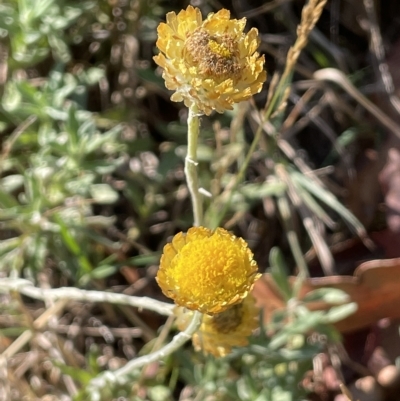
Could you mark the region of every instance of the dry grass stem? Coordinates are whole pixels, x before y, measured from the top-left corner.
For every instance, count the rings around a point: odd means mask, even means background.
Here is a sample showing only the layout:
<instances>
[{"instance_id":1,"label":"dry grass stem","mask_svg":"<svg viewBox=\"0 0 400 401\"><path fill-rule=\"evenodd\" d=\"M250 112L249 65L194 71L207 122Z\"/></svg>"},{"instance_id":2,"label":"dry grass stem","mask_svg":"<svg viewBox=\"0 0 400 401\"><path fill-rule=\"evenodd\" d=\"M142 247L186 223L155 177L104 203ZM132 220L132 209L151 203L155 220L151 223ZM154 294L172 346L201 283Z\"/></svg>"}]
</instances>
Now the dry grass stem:
<instances>
[{"instance_id":1,"label":"dry grass stem","mask_svg":"<svg viewBox=\"0 0 400 401\"><path fill-rule=\"evenodd\" d=\"M33 115L29 117L14 130L12 134L3 142L3 146L2 150L0 154L0 171L1 173L4 165L4 162L7 158L12 149L12 148L18 139L25 130L37 120L37 117Z\"/></svg>"},{"instance_id":2,"label":"dry grass stem","mask_svg":"<svg viewBox=\"0 0 400 401\"><path fill-rule=\"evenodd\" d=\"M278 86L280 79L280 75L277 73L279 72L275 72L272 77L269 87L268 93L267 96L267 100L265 105L265 109L268 109L271 102Z\"/></svg>"},{"instance_id":3,"label":"dry grass stem","mask_svg":"<svg viewBox=\"0 0 400 401\"><path fill-rule=\"evenodd\" d=\"M277 165L276 168L277 175L287 184L289 198L290 198L293 205L299 213L302 219L304 227L309 235L321 263L325 275L331 275L335 274L334 264L334 260L329 248L313 219L313 215L310 210L306 206L300 197L290 178L290 176L282 165ZM298 268L304 271L303 265ZM303 263L304 258L303 256L302 261Z\"/></svg>"},{"instance_id":4,"label":"dry grass stem","mask_svg":"<svg viewBox=\"0 0 400 401\"><path fill-rule=\"evenodd\" d=\"M299 169L302 173L310 176L316 183L318 185L325 188L325 184L321 180L300 156L296 152L296 151L290 143L284 139L278 139L277 143L279 147L282 151ZM267 121L262 124L262 128L268 135L275 135L276 131L273 125ZM255 113L251 113L251 117L257 124L261 124L261 119L258 113L254 112Z\"/></svg>"},{"instance_id":5,"label":"dry grass stem","mask_svg":"<svg viewBox=\"0 0 400 401\"><path fill-rule=\"evenodd\" d=\"M249 18L257 16L263 13L269 12L280 6L285 3L291 2L293 0L274 0L267 2L261 6L260 6L249 11L244 12L241 14L245 17Z\"/></svg>"},{"instance_id":6,"label":"dry grass stem","mask_svg":"<svg viewBox=\"0 0 400 401\"><path fill-rule=\"evenodd\" d=\"M345 385L342 383L340 384L340 388L342 392L347 401L353 401L353 399L352 395Z\"/></svg>"},{"instance_id":7,"label":"dry grass stem","mask_svg":"<svg viewBox=\"0 0 400 401\"><path fill-rule=\"evenodd\" d=\"M57 302L51 307L47 309L44 313L33 322L33 330L27 330L20 335L1 355L3 357L7 359L19 352L34 336L34 330L42 330L51 318L58 314L64 308L68 301L69 300L64 299Z\"/></svg>"},{"instance_id":8,"label":"dry grass stem","mask_svg":"<svg viewBox=\"0 0 400 401\"><path fill-rule=\"evenodd\" d=\"M388 65L385 59L385 46L384 46L374 4L373 0L363 0L365 10L368 18L368 22L366 27L366 31L370 36L370 49L374 57L373 64L376 74L380 79L391 104L396 111L396 112L400 114L400 99L395 93L395 87L392 76L390 73Z\"/></svg>"},{"instance_id":9,"label":"dry grass stem","mask_svg":"<svg viewBox=\"0 0 400 401\"><path fill-rule=\"evenodd\" d=\"M200 328L202 314L198 312L194 312L193 317L187 328L183 331L176 334L170 342L162 348L148 355L145 355L130 361L126 365L115 371L106 371L100 374L89 382L88 387L91 401L100 401L101 397L101 391L112 383L118 383L122 385L126 384L130 379L130 374L136 369L138 369L152 362L158 361L168 355L175 351L192 338L192 335Z\"/></svg>"},{"instance_id":10,"label":"dry grass stem","mask_svg":"<svg viewBox=\"0 0 400 401\"><path fill-rule=\"evenodd\" d=\"M327 0L310 0L307 5L303 8L302 12L301 21L297 29L297 37L296 41L293 46L289 49L286 62L285 69L282 76L284 80L291 74L302 50L304 49L308 42L308 38L311 31L315 26L320 17Z\"/></svg>"},{"instance_id":11,"label":"dry grass stem","mask_svg":"<svg viewBox=\"0 0 400 401\"><path fill-rule=\"evenodd\" d=\"M340 86L351 96L374 116L383 125L391 131L398 137L400 138L400 126L380 109L356 89L354 86L342 72L336 69L332 68L327 68L316 71L314 74L315 79L320 80L326 80L334 82Z\"/></svg>"},{"instance_id":12,"label":"dry grass stem","mask_svg":"<svg viewBox=\"0 0 400 401\"><path fill-rule=\"evenodd\" d=\"M295 105L282 125L281 133L282 132L283 133L284 132L292 126L298 118L301 113L305 108L314 95L316 91L316 88L310 88L306 90L306 91L303 95L295 104Z\"/></svg>"}]
</instances>

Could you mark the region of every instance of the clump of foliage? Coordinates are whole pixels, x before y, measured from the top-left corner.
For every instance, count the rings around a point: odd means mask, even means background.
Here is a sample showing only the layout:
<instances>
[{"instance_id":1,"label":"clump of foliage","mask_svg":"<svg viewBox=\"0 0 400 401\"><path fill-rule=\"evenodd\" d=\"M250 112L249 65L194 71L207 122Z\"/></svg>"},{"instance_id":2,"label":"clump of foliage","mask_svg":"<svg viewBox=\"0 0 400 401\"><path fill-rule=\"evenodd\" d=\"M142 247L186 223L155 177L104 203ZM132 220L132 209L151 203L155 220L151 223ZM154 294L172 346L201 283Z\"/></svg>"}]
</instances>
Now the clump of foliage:
<instances>
[{"instance_id":1,"label":"clump of foliage","mask_svg":"<svg viewBox=\"0 0 400 401\"><path fill-rule=\"evenodd\" d=\"M184 161L186 153L187 110L171 101L153 59L157 25L167 12L183 8L181 2L104 0L94 1L19 0L0 3L0 120L1 142L0 165L0 289L5 292L0 329L8 379L1 389L7 400L173 400L179 397L191 400L301 400L312 390L302 379L313 368L313 357L341 337L331 324L354 312L356 306L341 291L327 289L300 296L301 283L310 275L305 251L313 247L323 272L330 275L336 271L330 248L338 234L343 239L355 234L367 242L364 226L345 206L326 175L326 167L335 162L343 169L340 157L344 145L355 141L360 122L340 110L335 137L318 114L317 125L329 140L319 134L316 154L309 145L302 150L303 133L311 125L310 110L329 106L321 81L297 83L297 73L311 77L313 71L323 67L338 67L335 56L320 36L310 34L326 2L312 0L300 11L283 4L266 9L266 19L276 28L275 43L282 43L281 30L290 31L293 45L283 61L274 59L278 52L265 40L265 23L261 23L262 51L266 53L269 86L252 101L240 104L228 113L203 118L197 154L200 187L204 188L204 225L211 228L223 226L249 241L262 272L269 271L286 306L264 322L248 344L222 359L197 353L188 345L139 367L128 369L130 362L162 349L173 337L172 305L162 306L162 295L154 280L162 247L176 232L185 231L192 225L191 197L185 182ZM167 320L128 302L131 295L146 296L152 311L162 310ZM310 302L327 302L330 307L322 311L309 308ZM299 274L294 284L289 284L288 273ZM205 13L211 11L211 4L202 4ZM290 10L288 24L281 13Z\"/></svg>"}]
</instances>

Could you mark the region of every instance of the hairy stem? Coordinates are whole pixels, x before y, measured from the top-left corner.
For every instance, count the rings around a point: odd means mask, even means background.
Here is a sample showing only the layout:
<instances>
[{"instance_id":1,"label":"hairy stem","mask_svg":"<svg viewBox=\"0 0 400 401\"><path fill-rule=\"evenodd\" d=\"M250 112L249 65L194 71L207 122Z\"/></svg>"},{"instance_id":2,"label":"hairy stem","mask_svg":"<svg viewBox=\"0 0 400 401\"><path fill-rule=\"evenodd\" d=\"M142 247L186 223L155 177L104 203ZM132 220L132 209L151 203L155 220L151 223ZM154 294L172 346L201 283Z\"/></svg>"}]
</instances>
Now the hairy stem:
<instances>
[{"instance_id":1,"label":"hairy stem","mask_svg":"<svg viewBox=\"0 0 400 401\"><path fill-rule=\"evenodd\" d=\"M89 382L87 388L91 401L101 401L101 390L107 387L111 384L124 385L128 383L131 379L130 377L134 370L142 367L152 362L158 361L174 352L187 342L200 327L202 318L202 314L198 312L194 312L193 318L187 328L173 337L172 341L159 350L148 355L142 356L133 360L129 361L126 365L119 369L112 372L108 371L100 374Z\"/></svg>"},{"instance_id":2,"label":"hairy stem","mask_svg":"<svg viewBox=\"0 0 400 401\"><path fill-rule=\"evenodd\" d=\"M188 187L192 202L194 219L193 226L201 226L203 217L202 197L199 191L199 187L197 169L198 164L197 159L197 153L199 130L199 119L197 106L193 106L189 108L188 121L188 135L187 154L185 160L185 173Z\"/></svg>"},{"instance_id":3,"label":"hairy stem","mask_svg":"<svg viewBox=\"0 0 400 401\"><path fill-rule=\"evenodd\" d=\"M44 289L35 287L29 280L21 279L3 278L0 282L0 288L1 292L8 291L16 291L24 295L34 299L39 299L44 301L49 300L55 301L61 299L68 299L69 301L86 302L99 302L132 306L137 308L151 310L160 314L168 316L172 314L172 310L176 306L147 297L138 297L106 291L95 291L85 290L73 287L65 287L53 289Z\"/></svg>"}]
</instances>

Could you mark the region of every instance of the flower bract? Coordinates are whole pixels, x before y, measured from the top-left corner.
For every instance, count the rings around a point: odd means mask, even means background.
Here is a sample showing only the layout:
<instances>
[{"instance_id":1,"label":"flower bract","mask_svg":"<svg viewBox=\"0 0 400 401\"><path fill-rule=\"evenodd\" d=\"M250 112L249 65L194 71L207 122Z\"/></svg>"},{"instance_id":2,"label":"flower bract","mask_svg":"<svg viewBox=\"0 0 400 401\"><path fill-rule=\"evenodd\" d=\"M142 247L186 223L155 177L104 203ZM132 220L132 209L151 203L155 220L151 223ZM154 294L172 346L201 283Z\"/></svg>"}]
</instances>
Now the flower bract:
<instances>
[{"instance_id":1,"label":"flower bract","mask_svg":"<svg viewBox=\"0 0 400 401\"><path fill-rule=\"evenodd\" d=\"M192 310L196 310L210 315L220 313L234 305L240 303L248 294L252 288L254 283L260 276L257 272L257 264L253 258L253 254L244 240L233 235L221 227L214 231L203 227L191 227L186 234L181 233L176 234L170 243L165 245L160 262L160 266L156 279L164 294L174 300L176 304Z\"/></svg>"},{"instance_id":2,"label":"flower bract","mask_svg":"<svg viewBox=\"0 0 400 401\"><path fill-rule=\"evenodd\" d=\"M264 69L264 56L260 56L257 50L259 44L258 31L253 27L248 33L244 33L246 19L230 19L230 12L224 8L216 13L210 13L204 22L199 8L188 6L186 10L180 11L177 15L173 12L168 13L166 17L166 23L161 23L158 27L158 39L156 44L160 51L158 55L154 57L155 62L164 69L163 76L167 88L176 91L170 99L176 102L183 101L187 107L196 105L199 112L208 115L214 110L221 113L228 109L232 109L233 104L249 99L253 94L260 92L266 79L266 73Z\"/></svg>"},{"instance_id":3,"label":"flower bract","mask_svg":"<svg viewBox=\"0 0 400 401\"><path fill-rule=\"evenodd\" d=\"M242 347L248 345L248 338L259 325L258 318L259 314L259 310L255 305L255 301L250 293L242 303L235 305L223 312L212 316L204 315L201 327L193 336L193 344L196 351L202 351L206 354L211 354L217 357L223 357L230 353L233 347ZM186 312L181 307L175 313L177 316L177 324L180 330L184 330L190 322L192 312Z\"/></svg>"}]
</instances>

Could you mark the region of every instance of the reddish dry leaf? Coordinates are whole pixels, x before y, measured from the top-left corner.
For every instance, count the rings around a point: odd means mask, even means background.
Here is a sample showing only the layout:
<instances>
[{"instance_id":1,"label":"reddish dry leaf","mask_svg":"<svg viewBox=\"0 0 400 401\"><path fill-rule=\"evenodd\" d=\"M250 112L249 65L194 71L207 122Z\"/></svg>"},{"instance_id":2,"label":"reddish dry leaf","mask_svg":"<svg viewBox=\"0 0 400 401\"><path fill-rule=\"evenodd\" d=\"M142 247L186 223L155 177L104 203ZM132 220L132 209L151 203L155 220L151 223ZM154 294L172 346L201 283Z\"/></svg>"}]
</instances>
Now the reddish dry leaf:
<instances>
[{"instance_id":1,"label":"reddish dry leaf","mask_svg":"<svg viewBox=\"0 0 400 401\"><path fill-rule=\"evenodd\" d=\"M358 309L356 313L334 325L343 333L353 331L370 325L383 318L400 318L400 258L387 260L375 260L363 263L356 270L353 276L335 276L307 279L303 285L301 293L301 297L313 290L324 287L340 289L346 292L352 301L358 303ZM270 274L264 274L262 278L256 282L252 295L256 298L258 306L264 308L264 318L267 323L270 319L273 311L284 308L285 304ZM312 305L312 309L329 309L329 304L320 303ZM294 278L292 276L289 281L293 282Z\"/></svg>"},{"instance_id":2,"label":"reddish dry leaf","mask_svg":"<svg viewBox=\"0 0 400 401\"><path fill-rule=\"evenodd\" d=\"M386 229L376 232L372 232L370 235L371 238L378 247L384 251L384 257L388 259L396 258L400 258L400 232L394 232L390 229Z\"/></svg>"}]
</instances>

